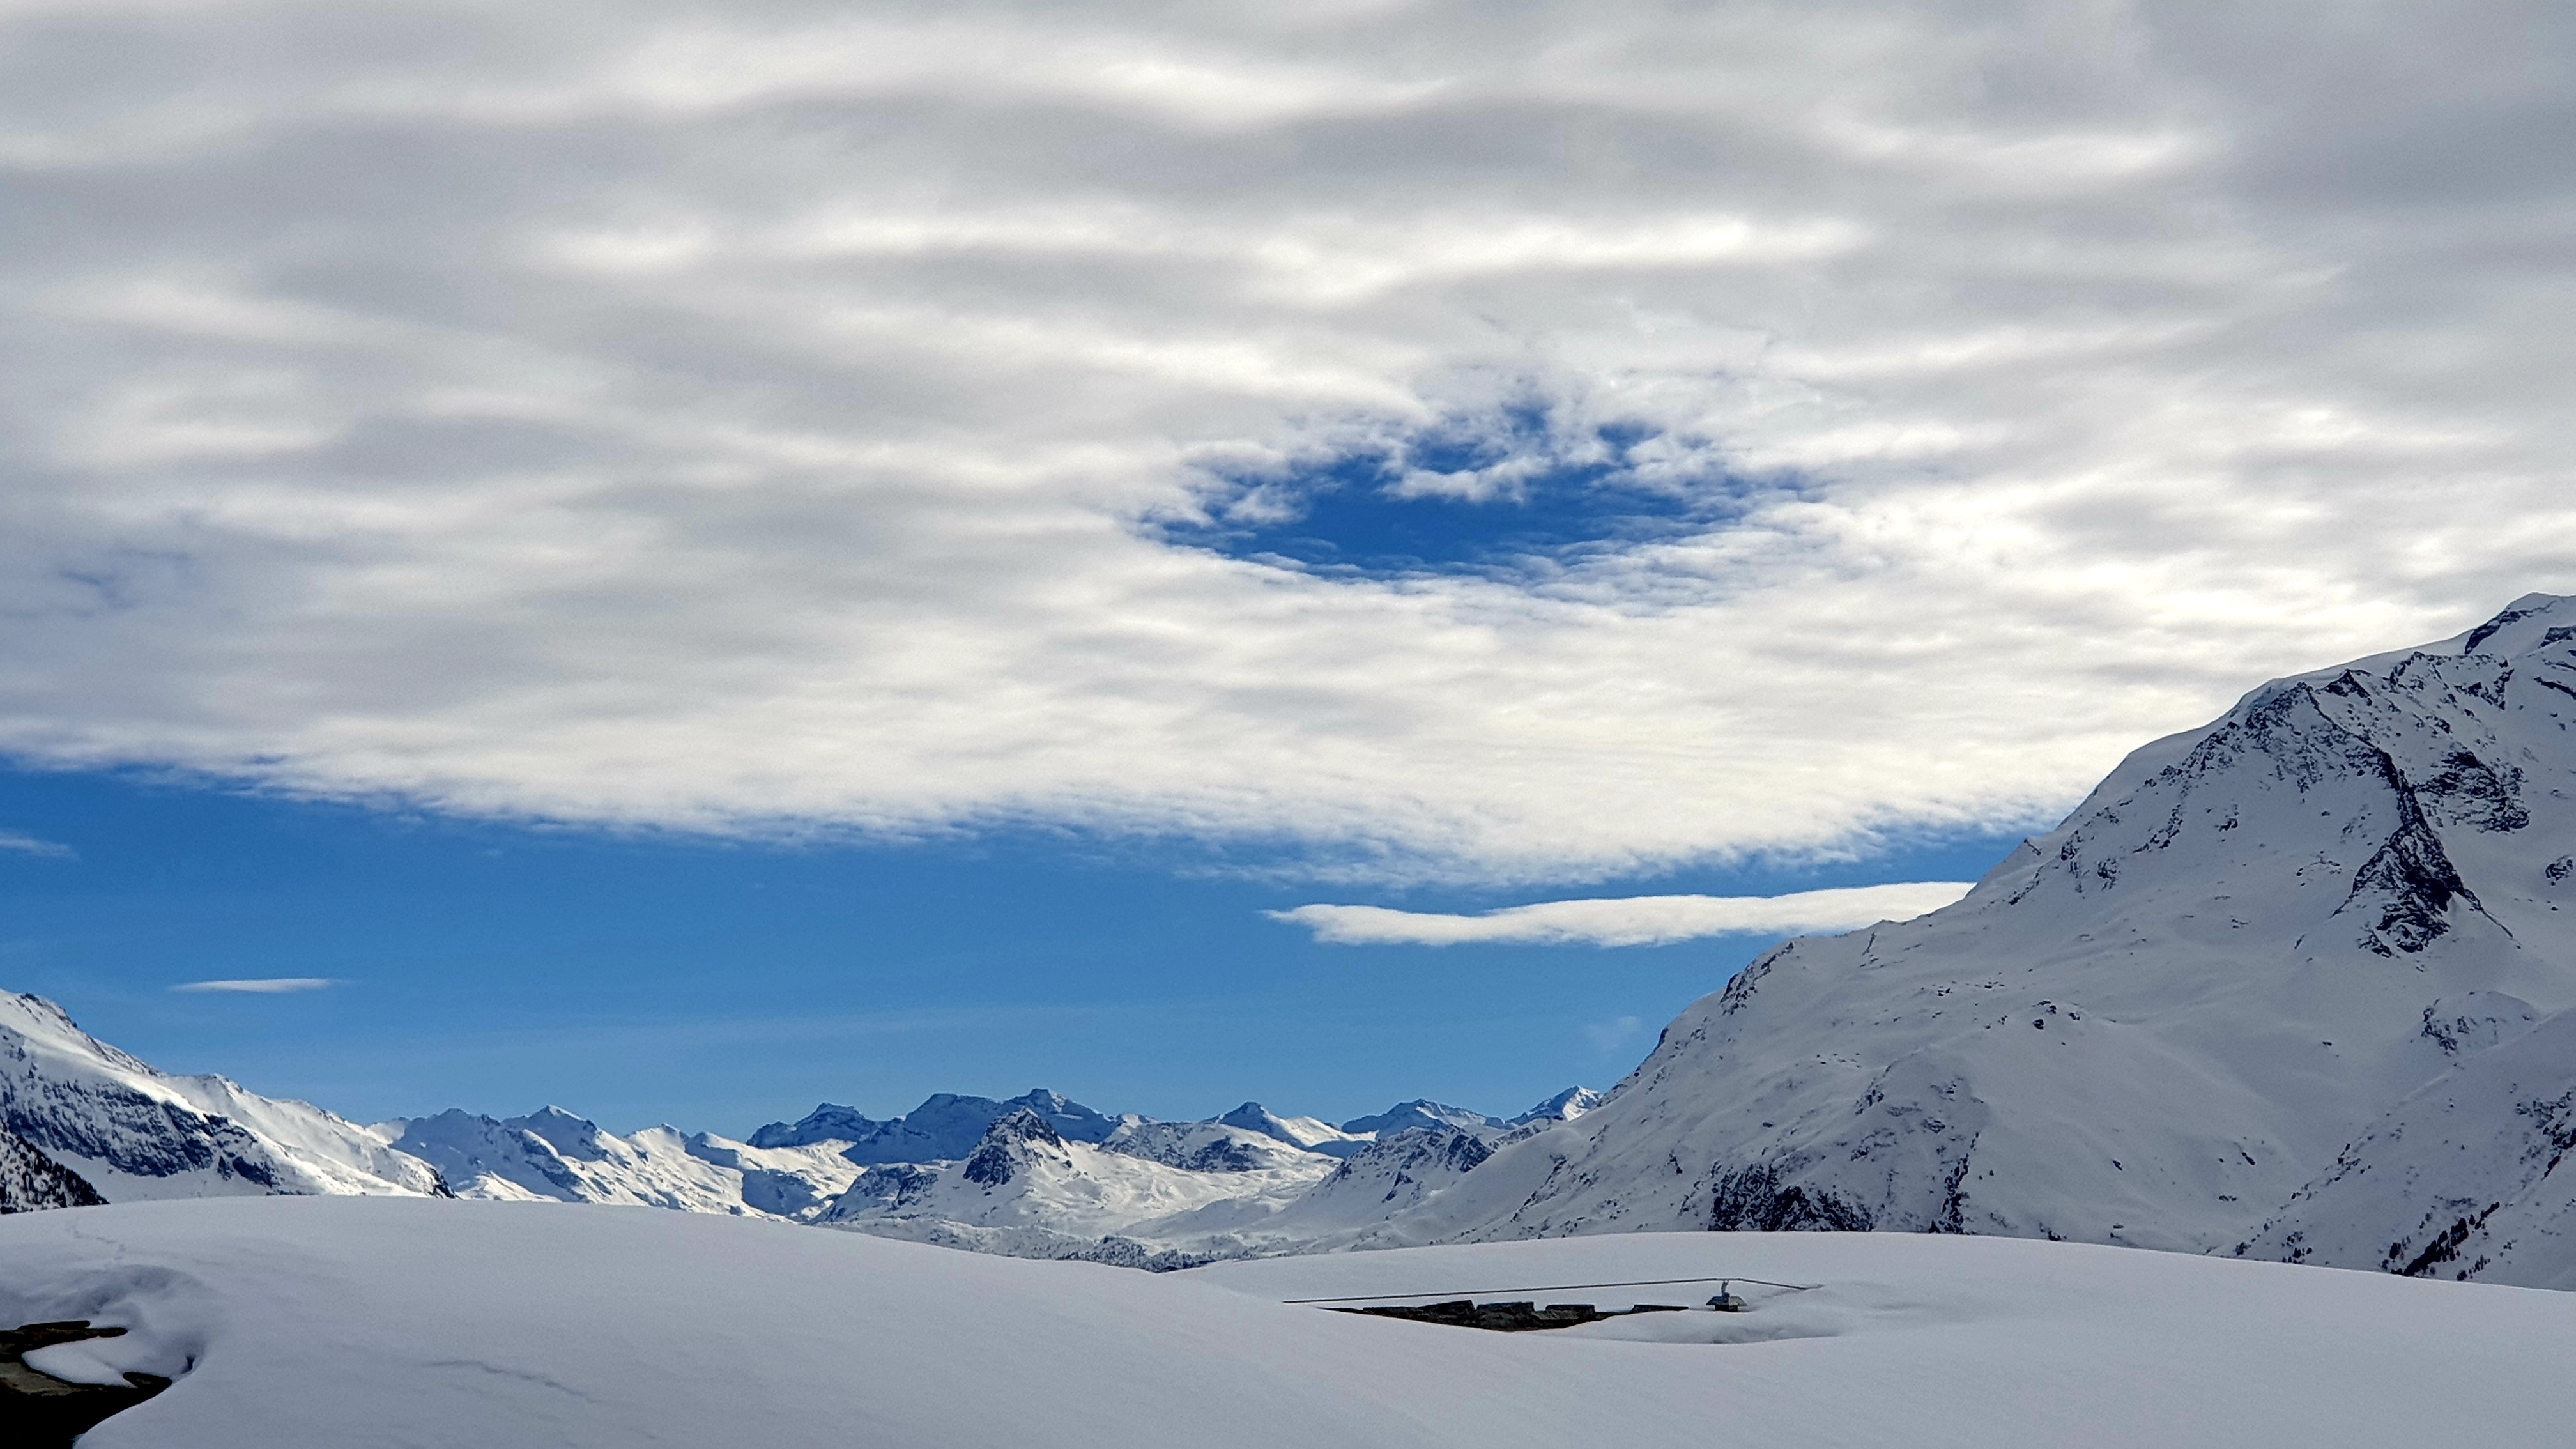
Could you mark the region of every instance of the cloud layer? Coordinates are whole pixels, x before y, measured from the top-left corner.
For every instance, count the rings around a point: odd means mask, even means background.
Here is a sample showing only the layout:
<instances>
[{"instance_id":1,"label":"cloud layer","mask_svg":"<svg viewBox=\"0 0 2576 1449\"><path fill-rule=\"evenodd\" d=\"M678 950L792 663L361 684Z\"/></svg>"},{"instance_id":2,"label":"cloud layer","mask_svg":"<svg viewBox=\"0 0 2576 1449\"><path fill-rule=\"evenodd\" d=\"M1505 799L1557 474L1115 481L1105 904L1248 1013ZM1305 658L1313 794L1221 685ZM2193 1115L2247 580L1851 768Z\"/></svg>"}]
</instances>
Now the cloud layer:
<instances>
[{"instance_id":1,"label":"cloud layer","mask_svg":"<svg viewBox=\"0 0 2576 1449\"><path fill-rule=\"evenodd\" d=\"M1849 931L1885 920L1906 920L1953 903L1973 886L1968 882L1915 882L1810 891L1770 897L1654 896L1553 901L1470 915L1413 912L1365 905L1313 904L1267 914L1278 920L1308 927L1318 941L1330 944L1413 944L1438 946L1477 943L1619 946L1657 945L1703 937L1743 934L1796 934Z\"/></svg>"},{"instance_id":2,"label":"cloud layer","mask_svg":"<svg viewBox=\"0 0 2576 1449\"><path fill-rule=\"evenodd\" d=\"M1583 878L1749 851L1830 852L1877 833L2044 818L2142 739L2198 722L2261 678L2454 631L2528 589L2576 589L2576 415L2563 406L2576 322L2560 254L2576 195L2564 134L2576 16L2506 7L1339 5L1286 7L456 4L98 3L3 14L0 461L0 749L56 763L171 763L302 790L473 811L703 830L919 831L1015 820L1282 845L1345 873L1494 880ZM1605 548L1508 575L1355 576L1180 545L1165 527L1294 503L1301 468L1475 425L1534 398L1546 425L1477 469L1405 473L1397 491L1490 501L1608 425L1645 440L1623 486L1745 489L1751 508L1701 532Z\"/></svg>"},{"instance_id":3,"label":"cloud layer","mask_svg":"<svg viewBox=\"0 0 2576 1449\"><path fill-rule=\"evenodd\" d=\"M285 978L223 979L192 982L173 986L171 990L184 993L250 994L288 994L324 990L338 983L326 978L289 977Z\"/></svg>"}]
</instances>

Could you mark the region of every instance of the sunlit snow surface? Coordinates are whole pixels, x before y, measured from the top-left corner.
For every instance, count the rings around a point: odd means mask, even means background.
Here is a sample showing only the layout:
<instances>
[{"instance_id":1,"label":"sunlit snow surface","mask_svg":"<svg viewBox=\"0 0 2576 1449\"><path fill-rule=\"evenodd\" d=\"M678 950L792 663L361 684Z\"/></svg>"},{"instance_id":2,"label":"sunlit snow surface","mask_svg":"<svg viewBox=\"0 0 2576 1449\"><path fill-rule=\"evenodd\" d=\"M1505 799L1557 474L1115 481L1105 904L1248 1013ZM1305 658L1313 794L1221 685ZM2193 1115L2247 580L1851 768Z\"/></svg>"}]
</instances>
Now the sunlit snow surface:
<instances>
[{"instance_id":1,"label":"sunlit snow surface","mask_svg":"<svg viewBox=\"0 0 2576 1449\"><path fill-rule=\"evenodd\" d=\"M624 1208L354 1198L266 1198L147 1203L0 1218L0 1309L22 1320L84 1316L135 1330L92 1349L110 1365L180 1375L175 1388L95 1429L84 1446L249 1449L528 1445L1253 1446L1759 1442L1768 1445L2313 1445L2554 1442L2576 1330L2576 1295L2046 1242L1889 1234L1668 1234L1461 1246L1236 1263L1179 1275L992 1257L776 1223ZM1756 1308L1515 1336L1359 1318L1280 1301L1333 1294L1441 1293L1723 1273L1823 1285L1804 1295L1747 1287ZM1522 1295L1603 1304L1707 1296L1691 1285ZM1615 1341L1621 1332L1698 1342Z\"/></svg>"}]
</instances>

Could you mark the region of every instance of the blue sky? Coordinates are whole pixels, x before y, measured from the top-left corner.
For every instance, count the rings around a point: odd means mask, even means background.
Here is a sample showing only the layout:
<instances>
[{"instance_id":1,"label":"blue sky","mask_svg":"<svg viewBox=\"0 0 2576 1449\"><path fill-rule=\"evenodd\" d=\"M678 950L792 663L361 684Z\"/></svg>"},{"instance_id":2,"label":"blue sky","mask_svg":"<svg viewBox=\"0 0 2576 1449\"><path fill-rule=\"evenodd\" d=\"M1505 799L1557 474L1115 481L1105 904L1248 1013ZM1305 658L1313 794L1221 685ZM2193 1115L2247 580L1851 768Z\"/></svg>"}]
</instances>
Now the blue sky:
<instances>
[{"instance_id":1,"label":"blue sky","mask_svg":"<svg viewBox=\"0 0 2576 1449\"><path fill-rule=\"evenodd\" d=\"M668 0L655 6L90 2L0 15L0 629L0 985L55 995L111 1041L364 1116L456 1104L743 1129L828 1096L884 1113L934 1090L1063 1089L1110 1108L1204 1115L1246 1097L1337 1116L1423 1092L1499 1111L1628 1069L1662 1020L1761 947L1740 935L1646 947L1334 944L1263 913L1312 905L1454 913L1651 892L1725 896L1965 879L2074 804L2139 743L2208 721L2260 681L2459 632L2525 592L2576 592L2576 292L2564 284L2576 14L2508 6L1679 6L1622 0L1249 6ZM304 994L172 993L192 979L333 980ZM1346 937L1396 927L1349 909L1298 918Z\"/></svg>"},{"instance_id":2,"label":"blue sky","mask_svg":"<svg viewBox=\"0 0 2576 1449\"><path fill-rule=\"evenodd\" d=\"M776 847L534 829L247 795L124 773L0 774L0 822L69 854L0 851L8 983L68 1003L92 1032L172 1071L219 1071L267 1094L302 1097L368 1121L460 1105L503 1116L553 1101L622 1130L664 1121L736 1135L830 1099L888 1116L938 1089L1004 1095L1046 1084L1107 1110L1208 1117L1248 1098L1338 1121L1417 1094L1512 1112L1567 1084L1607 1085L1640 1057L1661 1022L1751 958L1764 941L1735 936L1666 946L1327 946L1258 912L1317 899L1315 888L1205 875L1205 853L1031 834L936 845ZM1692 872L1641 887L1734 895L1981 871L2009 842L1966 838L1832 868ZM275 995L173 992L195 980L331 978L328 989ZM1476 910L1521 897L1450 889L1378 895L1407 908Z\"/></svg>"}]
</instances>

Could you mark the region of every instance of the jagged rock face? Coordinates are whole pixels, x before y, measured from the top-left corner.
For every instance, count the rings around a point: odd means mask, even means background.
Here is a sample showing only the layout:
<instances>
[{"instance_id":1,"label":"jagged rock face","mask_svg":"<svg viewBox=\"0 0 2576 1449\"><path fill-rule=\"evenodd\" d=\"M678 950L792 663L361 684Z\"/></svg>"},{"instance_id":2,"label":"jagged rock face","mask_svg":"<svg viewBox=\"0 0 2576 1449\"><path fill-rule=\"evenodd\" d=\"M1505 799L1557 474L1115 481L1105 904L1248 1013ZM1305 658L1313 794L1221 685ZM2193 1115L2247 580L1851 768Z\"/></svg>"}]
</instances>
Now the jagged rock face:
<instances>
[{"instance_id":1,"label":"jagged rock face","mask_svg":"<svg viewBox=\"0 0 2576 1449\"><path fill-rule=\"evenodd\" d=\"M0 1131L0 1214L56 1208L103 1205L106 1201L85 1180L12 1132Z\"/></svg>"},{"instance_id":2,"label":"jagged rock face","mask_svg":"<svg viewBox=\"0 0 2576 1449\"><path fill-rule=\"evenodd\" d=\"M964 1180L989 1189L1011 1181L1018 1163L1032 1149L1053 1149L1050 1158L1070 1164L1063 1138L1049 1122L1035 1112L1024 1108L995 1121L976 1150L964 1162L961 1171Z\"/></svg>"},{"instance_id":3,"label":"jagged rock face","mask_svg":"<svg viewBox=\"0 0 2576 1449\"><path fill-rule=\"evenodd\" d=\"M1675 1020L1640 1069L1592 1114L1521 1141L1399 1226L1409 1240L1676 1228L1859 1228L1983 1232L2226 1252L2248 1239L2400 1100L2576 1000L2576 866L2576 752L2576 602L2534 597L2459 640L2264 686L2208 728L2152 744L2131 757L2052 835L2026 844L1957 905L1915 921L1782 945ZM2354 1267L2381 1267L2383 1242Z\"/></svg>"}]
</instances>

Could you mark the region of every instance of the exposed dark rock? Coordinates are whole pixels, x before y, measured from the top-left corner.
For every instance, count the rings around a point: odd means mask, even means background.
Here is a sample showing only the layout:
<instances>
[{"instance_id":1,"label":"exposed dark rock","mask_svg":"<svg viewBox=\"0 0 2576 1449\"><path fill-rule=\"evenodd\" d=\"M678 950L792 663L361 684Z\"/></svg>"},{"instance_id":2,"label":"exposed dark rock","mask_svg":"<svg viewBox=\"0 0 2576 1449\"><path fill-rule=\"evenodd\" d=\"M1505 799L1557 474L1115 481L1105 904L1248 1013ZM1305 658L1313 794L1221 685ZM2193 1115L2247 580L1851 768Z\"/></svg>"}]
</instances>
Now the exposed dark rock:
<instances>
[{"instance_id":1,"label":"exposed dark rock","mask_svg":"<svg viewBox=\"0 0 2576 1449\"><path fill-rule=\"evenodd\" d=\"M129 1371L122 1386L75 1384L56 1379L24 1364L24 1354L58 1344L121 1336L127 1331L120 1327L93 1328L86 1320L32 1323L0 1333L0 1440L15 1449L69 1449L81 1435L102 1421L169 1388L171 1380L150 1374Z\"/></svg>"},{"instance_id":2,"label":"exposed dark rock","mask_svg":"<svg viewBox=\"0 0 2576 1449\"><path fill-rule=\"evenodd\" d=\"M1766 1164L1725 1173L1714 1181L1708 1227L1713 1231L1868 1231L1873 1225L1873 1216L1863 1207L1845 1201L1828 1192L1792 1184L1784 1186L1776 1167Z\"/></svg>"},{"instance_id":3,"label":"exposed dark rock","mask_svg":"<svg viewBox=\"0 0 2576 1449\"><path fill-rule=\"evenodd\" d=\"M0 1129L0 1214L56 1208L104 1205L105 1200L83 1177L18 1136Z\"/></svg>"}]
</instances>

